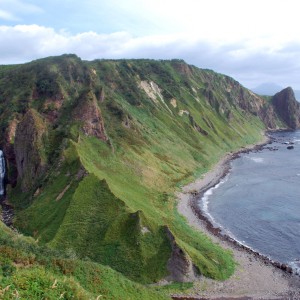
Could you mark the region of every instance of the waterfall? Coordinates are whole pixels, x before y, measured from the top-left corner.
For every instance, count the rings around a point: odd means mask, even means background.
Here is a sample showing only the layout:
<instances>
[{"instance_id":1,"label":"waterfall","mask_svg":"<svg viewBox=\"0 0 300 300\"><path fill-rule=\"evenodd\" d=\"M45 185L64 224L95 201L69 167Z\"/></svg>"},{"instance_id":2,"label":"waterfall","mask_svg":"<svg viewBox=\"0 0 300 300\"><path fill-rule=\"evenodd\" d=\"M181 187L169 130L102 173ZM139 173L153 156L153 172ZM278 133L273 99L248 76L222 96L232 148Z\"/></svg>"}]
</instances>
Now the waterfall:
<instances>
[{"instance_id":1,"label":"waterfall","mask_svg":"<svg viewBox=\"0 0 300 300\"><path fill-rule=\"evenodd\" d=\"M7 201L6 195L5 178L6 168L4 154L2 150L0 150L0 205L2 208L2 215L0 215L0 221L2 220L3 223L10 227L12 227L14 213L13 208Z\"/></svg>"},{"instance_id":2,"label":"waterfall","mask_svg":"<svg viewBox=\"0 0 300 300\"><path fill-rule=\"evenodd\" d=\"M5 193L4 176L5 178L5 162L4 155L2 150L0 150L0 196L3 196Z\"/></svg>"}]
</instances>

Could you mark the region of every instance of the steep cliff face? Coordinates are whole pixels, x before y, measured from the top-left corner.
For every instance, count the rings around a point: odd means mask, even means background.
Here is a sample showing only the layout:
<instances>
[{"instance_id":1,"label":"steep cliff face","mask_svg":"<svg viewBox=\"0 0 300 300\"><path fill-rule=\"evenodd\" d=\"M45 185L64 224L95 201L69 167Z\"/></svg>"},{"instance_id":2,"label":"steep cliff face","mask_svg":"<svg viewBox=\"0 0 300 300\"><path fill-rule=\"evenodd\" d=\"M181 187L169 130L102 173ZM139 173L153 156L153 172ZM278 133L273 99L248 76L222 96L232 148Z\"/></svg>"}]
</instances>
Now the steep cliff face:
<instances>
[{"instance_id":1,"label":"steep cliff face","mask_svg":"<svg viewBox=\"0 0 300 300\"><path fill-rule=\"evenodd\" d=\"M288 87L280 92L273 96L272 101L274 107L277 113L280 117L286 124L289 128L294 129L299 128L300 126L300 104L295 98L294 92L293 92L292 88Z\"/></svg>"},{"instance_id":2,"label":"steep cliff face","mask_svg":"<svg viewBox=\"0 0 300 300\"><path fill-rule=\"evenodd\" d=\"M174 193L177 186L192 180L210 168L224 153L258 141L263 130L299 126L298 109L290 96L276 97L270 102L247 90L232 78L209 70L202 70L179 60L164 61L142 60L100 60L85 62L72 54L40 60L23 65L0 69L0 123L1 135L0 143L11 167L14 179L8 195L16 210L15 226L21 231L33 236L41 242L110 266L136 281L145 282L155 282L167 277L183 281L191 280L199 271L202 275L218 279L224 279L231 275L234 269L231 255L189 227L175 211Z\"/></svg>"},{"instance_id":3,"label":"steep cliff face","mask_svg":"<svg viewBox=\"0 0 300 300\"><path fill-rule=\"evenodd\" d=\"M278 118L273 106L269 105L262 106L259 112L259 116L265 125L267 129L279 129L282 124L281 125L279 121L278 123Z\"/></svg>"},{"instance_id":4,"label":"steep cliff face","mask_svg":"<svg viewBox=\"0 0 300 300\"><path fill-rule=\"evenodd\" d=\"M16 131L14 145L15 157L17 166L18 176L23 191L29 191L45 170L46 166L45 145L45 141L47 133L47 127L41 116L34 110L30 108L17 126Z\"/></svg>"},{"instance_id":5,"label":"steep cliff face","mask_svg":"<svg viewBox=\"0 0 300 300\"><path fill-rule=\"evenodd\" d=\"M96 97L92 91L88 91L81 96L79 100L79 103L75 109L73 113L74 119L80 122L80 127L84 134L88 136L94 136L104 141L108 139L105 132L104 123L100 108L98 106Z\"/></svg>"},{"instance_id":6,"label":"steep cliff face","mask_svg":"<svg viewBox=\"0 0 300 300\"><path fill-rule=\"evenodd\" d=\"M187 282L192 281L196 278L197 274L197 272L194 267L191 259L188 255L176 242L176 240L174 236L167 226L165 229L169 240L170 240L172 248L172 253L170 258L168 262L168 270L170 273L168 280L172 280L182 282Z\"/></svg>"},{"instance_id":7,"label":"steep cliff face","mask_svg":"<svg viewBox=\"0 0 300 300\"><path fill-rule=\"evenodd\" d=\"M4 137L2 141L2 144L3 150L5 154L7 162L7 174L6 174L9 185L10 183L13 187L16 185L17 181L17 175L18 177L17 170L15 156L14 148L14 144L16 129L18 124L18 120L16 118L12 118L4 132Z\"/></svg>"}]
</instances>

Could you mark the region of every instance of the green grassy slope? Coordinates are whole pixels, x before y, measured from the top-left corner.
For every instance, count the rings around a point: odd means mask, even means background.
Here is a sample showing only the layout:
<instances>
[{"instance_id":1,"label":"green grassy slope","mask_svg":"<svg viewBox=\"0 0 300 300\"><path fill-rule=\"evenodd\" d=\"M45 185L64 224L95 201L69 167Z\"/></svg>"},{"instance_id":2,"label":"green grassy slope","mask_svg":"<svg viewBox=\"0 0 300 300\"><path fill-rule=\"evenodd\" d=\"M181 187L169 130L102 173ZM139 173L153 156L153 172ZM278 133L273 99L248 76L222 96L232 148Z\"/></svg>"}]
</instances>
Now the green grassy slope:
<instances>
[{"instance_id":1,"label":"green grassy slope","mask_svg":"<svg viewBox=\"0 0 300 300\"><path fill-rule=\"evenodd\" d=\"M61 253L44 246L40 247L33 239L21 236L10 230L0 223L0 299L30 299L34 300L47 299L79 299L83 300L100 299L137 299L135 300L144 299L170 299L168 296L151 288L144 287L125 278L124 276L108 267L88 261L84 261L74 258L74 254Z\"/></svg>"},{"instance_id":2,"label":"green grassy slope","mask_svg":"<svg viewBox=\"0 0 300 300\"><path fill-rule=\"evenodd\" d=\"M182 185L198 177L214 165L225 153L260 140L262 131L266 128L262 112L270 103L254 95L229 77L206 70L201 70L178 60L168 61L134 60L100 60L87 63L72 55L66 56L49 58L9 68L0 67L0 123L3 137L1 143L8 152L14 147L14 124L20 122L28 109L37 111L48 127L47 138L44 143L47 166L44 176L38 178L30 191L22 192L22 178L17 178L17 185L9 188L9 198L16 208L15 226L21 231L34 237L41 243L111 267L135 281L143 283L157 282L168 275L167 263L172 251L170 242L166 233L166 226L171 231L177 244L203 275L222 280L230 276L234 270L234 262L230 253L213 244L206 236L189 227L183 217L177 213L175 193ZM9 171L16 168L12 158L8 164ZM273 124L280 124L275 115Z\"/></svg>"}]
</instances>

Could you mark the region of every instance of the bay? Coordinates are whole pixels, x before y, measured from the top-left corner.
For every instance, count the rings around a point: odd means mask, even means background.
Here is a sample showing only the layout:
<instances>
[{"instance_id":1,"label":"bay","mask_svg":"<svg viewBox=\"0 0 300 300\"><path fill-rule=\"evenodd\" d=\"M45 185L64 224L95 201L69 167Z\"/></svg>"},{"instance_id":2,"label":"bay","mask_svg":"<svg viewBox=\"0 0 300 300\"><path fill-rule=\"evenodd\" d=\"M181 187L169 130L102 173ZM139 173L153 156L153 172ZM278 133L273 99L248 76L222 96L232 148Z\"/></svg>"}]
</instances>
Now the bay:
<instances>
[{"instance_id":1,"label":"bay","mask_svg":"<svg viewBox=\"0 0 300 300\"><path fill-rule=\"evenodd\" d=\"M258 152L252 152L245 154L231 162L231 172L215 187L206 192L200 203L201 208L209 217L214 225L220 227L227 234L248 247L279 262L288 264L300 272L300 130L292 132L282 132L272 133L275 142ZM294 149L286 149L292 145Z\"/></svg>"}]
</instances>

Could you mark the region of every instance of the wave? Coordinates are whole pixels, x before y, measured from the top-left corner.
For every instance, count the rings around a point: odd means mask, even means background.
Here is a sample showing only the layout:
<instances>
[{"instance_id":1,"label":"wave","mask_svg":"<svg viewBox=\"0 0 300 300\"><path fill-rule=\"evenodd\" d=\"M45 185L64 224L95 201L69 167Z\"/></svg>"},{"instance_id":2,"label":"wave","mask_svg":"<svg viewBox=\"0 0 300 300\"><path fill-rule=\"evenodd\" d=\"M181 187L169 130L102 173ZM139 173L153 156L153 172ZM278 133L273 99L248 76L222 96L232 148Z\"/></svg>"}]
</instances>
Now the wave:
<instances>
[{"instance_id":1,"label":"wave","mask_svg":"<svg viewBox=\"0 0 300 300\"><path fill-rule=\"evenodd\" d=\"M287 272L292 273L299 276L300 274L300 259L296 259L293 261L286 263L275 260L269 255L263 253L253 247L249 246L246 241L238 239L230 230L224 227L217 222L209 212L208 209L209 198L213 193L214 190L227 181L226 177L225 180L223 180L215 186L206 191L198 204L201 211L207 218L211 225L215 228L220 229L220 233L223 237L253 254L260 257L266 262L270 263L275 266ZM288 267L290 267L292 271L288 271ZM202 202L202 208L200 207Z\"/></svg>"},{"instance_id":2,"label":"wave","mask_svg":"<svg viewBox=\"0 0 300 300\"><path fill-rule=\"evenodd\" d=\"M235 243L251 252L258 255L266 261L269 262L276 267L293 274L296 275L300 276L300 259L297 259L293 261L287 263L283 263L277 260L275 260L269 255L264 254L254 248L249 246L245 241L242 241L238 239L228 230L226 230L226 234L229 239L230 241L230 239ZM292 271L288 271L288 267L290 267Z\"/></svg>"},{"instance_id":3,"label":"wave","mask_svg":"<svg viewBox=\"0 0 300 300\"><path fill-rule=\"evenodd\" d=\"M221 234L228 237L232 240L236 242L238 244L254 252L258 252L253 248L251 247L244 241L240 240L228 229L223 226L217 222L211 214L210 214L208 206L209 204L209 199L211 195L213 195L214 190L218 188L227 181L229 176L227 175L217 184L213 187L207 190L203 195L200 201L199 202L199 207L202 213L207 217L209 221L215 228L219 228L221 230Z\"/></svg>"},{"instance_id":4,"label":"wave","mask_svg":"<svg viewBox=\"0 0 300 300\"><path fill-rule=\"evenodd\" d=\"M295 260L290 262L289 263L289 264L293 270L293 273L297 274L295 275L300 275L300 260L298 259Z\"/></svg>"},{"instance_id":5,"label":"wave","mask_svg":"<svg viewBox=\"0 0 300 300\"><path fill-rule=\"evenodd\" d=\"M228 180L228 175L226 175L221 181L214 186L209 189L205 192L204 193L199 203L199 207L200 209L214 226L223 230L224 229L214 218L210 213L208 208L209 200L210 197L217 188L218 188Z\"/></svg>"},{"instance_id":6,"label":"wave","mask_svg":"<svg viewBox=\"0 0 300 300\"><path fill-rule=\"evenodd\" d=\"M246 157L249 159L257 163L263 163L264 162L264 158L258 157Z\"/></svg>"},{"instance_id":7,"label":"wave","mask_svg":"<svg viewBox=\"0 0 300 300\"><path fill-rule=\"evenodd\" d=\"M269 253L268 248L260 248L258 243L257 245L252 241L246 236L240 236L238 237L229 230L226 224L221 224L216 220L209 201L213 201L213 197L212 197L218 188L231 178L229 172L219 183L205 191L202 195L202 197L197 199L197 205L195 201L195 203L208 224L208 228L212 228L212 232L215 234L219 234L230 241L246 250L262 257L265 261L270 263L279 268L289 273L300 275L300 259L291 260L292 257L298 257L296 252L292 255L283 257L281 256L276 257L276 253L271 255L267 255L264 253ZM267 155L266 158L258 153L259 157L254 157L251 155L243 155L243 158L248 160L248 165L250 161L259 164L265 164L269 157ZM293 173L294 180L300 176L299 169L296 169ZM278 234L278 232L276 228L272 228L271 232L275 235L282 234L281 230ZM300 141L299 137L293 141L298 144ZM290 236L287 237L290 239Z\"/></svg>"},{"instance_id":8,"label":"wave","mask_svg":"<svg viewBox=\"0 0 300 300\"><path fill-rule=\"evenodd\" d=\"M295 143L300 143L300 139L298 139L294 138L293 141Z\"/></svg>"}]
</instances>

